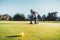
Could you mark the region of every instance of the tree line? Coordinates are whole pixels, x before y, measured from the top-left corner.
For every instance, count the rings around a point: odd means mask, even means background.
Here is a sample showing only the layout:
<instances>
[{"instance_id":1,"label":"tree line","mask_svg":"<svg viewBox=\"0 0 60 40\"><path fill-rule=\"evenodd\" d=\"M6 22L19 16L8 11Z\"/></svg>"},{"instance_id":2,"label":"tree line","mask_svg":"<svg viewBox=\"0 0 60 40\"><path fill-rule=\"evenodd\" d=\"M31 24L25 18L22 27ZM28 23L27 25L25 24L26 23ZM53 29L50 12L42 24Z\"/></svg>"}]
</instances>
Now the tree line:
<instances>
[{"instance_id":1,"label":"tree line","mask_svg":"<svg viewBox=\"0 0 60 40\"><path fill-rule=\"evenodd\" d=\"M0 20L3 20L10 21L8 20L13 21L29 21L30 18L28 14L27 18L28 17L27 19L24 14L16 13L13 17L7 14L1 15L0 16ZM59 12L54 11L56 12L49 12L47 16L45 14L42 16L41 17L39 13L38 18L40 21L60 21L60 17L57 17L57 13Z\"/></svg>"}]
</instances>

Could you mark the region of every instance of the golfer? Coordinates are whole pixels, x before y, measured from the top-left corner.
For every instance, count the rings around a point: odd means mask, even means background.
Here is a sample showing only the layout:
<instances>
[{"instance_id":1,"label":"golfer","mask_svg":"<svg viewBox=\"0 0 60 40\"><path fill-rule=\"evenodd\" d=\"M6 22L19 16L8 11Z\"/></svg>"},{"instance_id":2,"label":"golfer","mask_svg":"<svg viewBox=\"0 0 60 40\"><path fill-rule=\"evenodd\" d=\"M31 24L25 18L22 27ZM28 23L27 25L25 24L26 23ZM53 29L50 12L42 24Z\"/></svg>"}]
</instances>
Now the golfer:
<instances>
[{"instance_id":1,"label":"golfer","mask_svg":"<svg viewBox=\"0 0 60 40\"><path fill-rule=\"evenodd\" d=\"M34 24L32 22L33 20L36 25L38 22L38 13L34 11L32 9L30 10L31 14L30 19L30 24Z\"/></svg>"}]
</instances>

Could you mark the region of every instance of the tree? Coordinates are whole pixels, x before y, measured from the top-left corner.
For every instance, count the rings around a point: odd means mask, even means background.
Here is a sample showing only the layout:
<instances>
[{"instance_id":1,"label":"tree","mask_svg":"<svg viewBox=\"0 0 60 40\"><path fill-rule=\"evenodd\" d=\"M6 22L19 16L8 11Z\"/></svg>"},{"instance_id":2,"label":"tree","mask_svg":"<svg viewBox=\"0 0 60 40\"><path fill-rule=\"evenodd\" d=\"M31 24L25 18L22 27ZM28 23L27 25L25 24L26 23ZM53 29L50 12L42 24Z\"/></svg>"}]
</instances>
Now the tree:
<instances>
[{"instance_id":1,"label":"tree","mask_svg":"<svg viewBox=\"0 0 60 40\"><path fill-rule=\"evenodd\" d=\"M23 14L21 14L21 20L25 20L25 15Z\"/></svg>"},{"instance_id":2,"label":"tree","mask_svg":"<svg viewBox=\"0 0 60 40\"><path fill-rule=\"evenodd\" d=\"M49 11L47 18L48 21L56 21L57 17L57 13L59 12L52 12L50 13Z\"/></svg>"},{"instance_id":3,"label":"tree","mask_svg":"<svg viewBox=\"0 0 60 40\"><path fill-rule=\"evenodd\" d=\"M46 21L46 15L43 15L42 18L43 21Z\"/></svg>"},{"instance_id":4,"label":"tree","mask_svg":"<svg viewBox=\"0 0 60 40\"><path fill-rule=\"evenodd\" d=\"M38 19L41 20L42 20L41 16L38 14Z\"/></svg>"},{"instance_id":5,"label":"tree","mask_svg":"<svg viewBox=\"0 0 60 40\"><path fill-rule=\"evenodd\" d=\"M2 16L4 15L0 15L0 20L2 20Z\"/></svg>"},{"instance_id":6,"label":"tree","mask_svg":"<svg viewBox=\"0 0 60 40\"><path fill-rule=\"evenodd\" d=\"M21 20L25 20L25 18L24 14L20 14L18 13L13 16L13 20L19 21L19 20L23 21Z\"/></svg>"}]
</instances>

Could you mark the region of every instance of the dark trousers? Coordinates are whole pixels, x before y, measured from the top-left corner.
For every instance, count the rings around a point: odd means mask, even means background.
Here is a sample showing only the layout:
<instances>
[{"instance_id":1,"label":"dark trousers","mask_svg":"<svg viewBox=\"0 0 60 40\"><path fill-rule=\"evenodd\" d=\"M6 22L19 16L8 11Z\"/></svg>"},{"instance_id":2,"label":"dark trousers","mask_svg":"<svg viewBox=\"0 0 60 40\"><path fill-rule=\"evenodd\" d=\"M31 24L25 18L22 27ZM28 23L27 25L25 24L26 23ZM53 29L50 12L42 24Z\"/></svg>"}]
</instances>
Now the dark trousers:
<instances>
[{"instance_id":1,"label":"dark trousers","mask_svg":"<svg viewBox=\"0 0 60 40\"><path fill-rule=\"evenodd\" d=\"M36 25L38 22L38 17L35 17L31 16L30 19L30 24L34 24L32 22L33 20Z\"/></svg>"}]
</instances>

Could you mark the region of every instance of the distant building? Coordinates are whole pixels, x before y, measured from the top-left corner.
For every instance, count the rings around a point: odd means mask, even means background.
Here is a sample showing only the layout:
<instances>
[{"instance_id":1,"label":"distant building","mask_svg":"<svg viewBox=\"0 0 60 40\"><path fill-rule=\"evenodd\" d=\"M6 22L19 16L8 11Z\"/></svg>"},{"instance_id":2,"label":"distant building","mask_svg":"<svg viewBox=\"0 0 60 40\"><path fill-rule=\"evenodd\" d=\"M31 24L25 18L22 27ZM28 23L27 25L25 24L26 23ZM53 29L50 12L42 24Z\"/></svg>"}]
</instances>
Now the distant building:
<instances>
[{"instance_id":1,"label":"distant building","mask_svg":"<svg viewBox=\"0 0 60 40\"><path fill-rule=\"evenodd\" d=\"M10 20L11 16L7 14L3 15L0 15L0 20Z\"/></svg>"}]
</instances>

